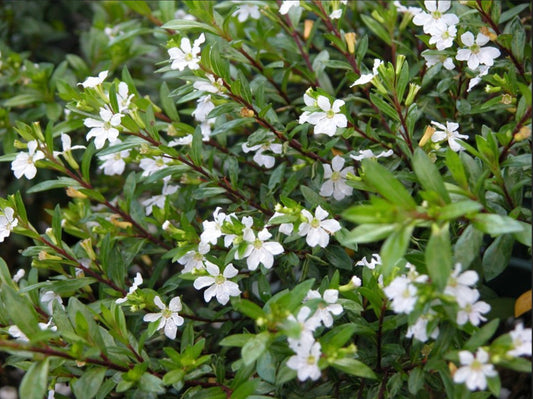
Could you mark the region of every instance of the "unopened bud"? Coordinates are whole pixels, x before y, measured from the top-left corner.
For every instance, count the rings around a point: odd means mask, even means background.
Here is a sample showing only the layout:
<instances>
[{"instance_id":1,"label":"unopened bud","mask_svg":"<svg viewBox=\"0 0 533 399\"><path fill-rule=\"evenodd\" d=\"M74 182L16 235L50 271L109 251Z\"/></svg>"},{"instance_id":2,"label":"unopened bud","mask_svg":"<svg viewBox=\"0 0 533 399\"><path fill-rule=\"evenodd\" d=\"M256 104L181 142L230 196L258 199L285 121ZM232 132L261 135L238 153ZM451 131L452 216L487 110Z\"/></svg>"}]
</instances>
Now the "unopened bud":
<instances>
[{"instance_id":1,"label":"unopened bud","mask_svg":"<svg viewBox=\"0 0 533 399\"><path fill-rule=\"evenodd\" d=\"M119 220L120 216L115 214L112 214L109 219L112 224L120 228L124 229L132 227L132 224L129 222L127 222Z\"/></svg>"},{"instance_id":2,"label":"unopened bud","mask_svg":"<svg viewBox=\"0 0 533 399\"><path fill-rule=\"evenodd\" d=\"M57 256L49 254L45 250L41 250L38 255L38 259L42 261L47 260L61 260L61 258Z\"/></svg>"},{"instance_id":3,"label":"unopened bud","mask_svg":"<svg viewBox=\"0 0 533 399\"><path fill-rule=\"evenodd\" d=\"M355 52L356 37L356 33L354 32L347 32L349 33L345 33L344 37L348 48L348 52L351 54L354 54Z\"/></svg>"},{"instance_id":4,"label":"unopened bud","mask_svg":"<svg viewBox=\"0 0 533 399\"><path fill-rule=\"evenodd\" d=\"M508 105L512 103L513 98L510 94L507 93L503 95L502 94L501 103Z\"/></svg>"},{"instance_id":5,"label":"unopened bud","mask_svg":"<svg viewBox=\"0 0 533 399\"><path fill-rule=\"evenodd\" d=\"M89 257L89 259L93 261L96 259L96 255L92 247L92 242L90 238L89 238L82 240L80 243L81 246Z\"/></svg>"},{"instance_id":6,"label":"unopened bud","mask_svg":"<svg viewBox=\"0 0 533 399\"><path fill-rule=\"evenodd\" d=\"M166 219L162 225L162 229L166 231L170 231L169 230L171 226L171 223L167 220Z\"/></svg>"},{"instance_id":7,"label":"unopened bud","mask_svg":"<svg viewBox=\"0 0 533 399\"><path fill-rule=\"evenodd\" d=\"M361 287L362 283L360 278L356 276L353 276L348 284L343 285L339 287L339 291L342 292L352 291L353 290L357 288Z\"/></svg>"},{"instance_id":8,"label":"unopened bud","mask_svg":"<svg viewBox=\"0 0 533 399\"><path fill-rule=\"evenodd\" d=\"M241 117L254 117L255 113L254 111L248 108L244 107L242 109L241 107L240 113Z\"/></svg>"},{"instance_id":9,"label":"unopened bud","mask_svg":"<svg viewBox=\"0 0 533 399\"><path fill-rule=\"evenodd\" d=\"M523 126L520 130L514 137L515 141L522 141L530 137L531 135L531 128L527 126Z\"/></svg>"},{"instance_id":10,"label":"unopened bud","mask_svg":"<svg viewBox=\"0 0 533 399\"><path fill-rule=\"evenodd\" d=\"M495 33L486 26L483 26L480 30L481 33L486 36L489 37L490 41L495 41L497 38L498 37L496 33Z\"/></svg>"},{"instance_id":11,"label":"unopened bud","mask_svg":"<svg viewBox=\"0 0 533 399\"><path fill-rule=\"evenodd\" d=\"M309 37L314 24L314 21L309 19L306 19L304 22L304 32L303 36L306 41Z\"/></svg>"},{"instance_id":12,"label":"unopened bud","mask_svg":"<svg viewBox=\"0 0 533 399\"><path fill-rule=\"evenodd\" d=\"M428 142L436 130L433 126L428 125L426 128L426 129L423 136L420 140L419 142L419 146L422 147Z\"/></svg>"},{"instance_id":13,"label":"unopened bud","mask_svg":"<svg viewBox=\"0 0 533 399\"><path fill-rule=\"evenodd\" d=\"M76 198L83 199L87 198L87 196L76 189L75 189L72 187L67 187L66 192L67 196L68 196L72 198Z\"/></svg>"},{"instance_id":14,"label":"unopened bud","mask_svg":"<svg viewBox=\"0 0 533 399\"><path fill-rule=\"evenodd\" d=\"M409 90L405 101L405 105L408 107L413 103L415 98L421 87L418 85L413 83L409 83Z\"/></svg>"}]
</instances>

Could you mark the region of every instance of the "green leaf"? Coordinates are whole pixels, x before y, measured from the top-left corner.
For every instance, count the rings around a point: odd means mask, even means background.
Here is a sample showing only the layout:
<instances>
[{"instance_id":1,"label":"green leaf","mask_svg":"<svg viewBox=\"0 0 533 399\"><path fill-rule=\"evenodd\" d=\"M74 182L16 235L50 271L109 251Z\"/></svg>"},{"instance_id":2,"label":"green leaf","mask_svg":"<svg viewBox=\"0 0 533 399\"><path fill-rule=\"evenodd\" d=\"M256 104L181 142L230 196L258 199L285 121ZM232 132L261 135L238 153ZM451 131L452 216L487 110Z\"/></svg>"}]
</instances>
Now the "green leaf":
<instances>
[{"instance_id":1,"label":"green leaf","mask_svg":"<svg viewBox=\"0 0 533 399\"><path fill-rule=\"evenodd\" d=\"M497 214L480 213L475 216L472 220L474 227L480 231L494 236L509 233L517 233L522 232L523 226L517 221L509 216L505 216Z\"/></svg>"},{"instance_id":2,"label":"green leaf","mask_svg":"<svg viewBox=\"0 0 533 399\"><path fill-rule=\"evenodd\" d=\"M376 105L379 110L383 112L394 120L398 122L400 121L400 119L397 111L380 96L373 93L371 93L370 96L370 101L375 105Z\"/></svg>"},{"instance_id":3,"label":"green leaf","mask_svg":"<svg viewBox=\"0 0 533 399\"><path fill-rule=\"evenodd\" d=\"M353 265L352 259L348 256L346 252L342 247L334 245L329 247L330 248L325 249L325 255L327 259L333 267L346 270L351 270Z\"/></svg>"},{"instance_id":4,"label":"green leaf","mask_svg":"<svg viewBox=\"0 0 533 399\"><path fill-rule=\"evenodd\" d=\"M444 185L441 174L435 165L421 148L417 148L414 153L413 160L413 168L418 179L423 188L428 191L435 191L446 204L450 203L450 197Z\"/></svg>"},{"instance_id":5,"label":"green leaf","mask_svg":"<svg viewBox=\"0 0 533 399\"><path fill-rule=\"evenodd\" d=\"M379 22L369 16L364 14L360 14L361 18L365 24L369 29L389 46L392 44L392 40L389 34L383 25Z\"/></svg>"},{"instance_id":6,"label":"green leaf","mask_svg":"<svg viewBox=\"0 0 533 399\"><path fill-rule=\"evenodd\" d=\"M515 241L513 236L509 234L504 234L495 239L486 250L483 256L482 265L485 279L489 281L501 274L506 268L508 266L513 248L514 241Z\"/></svg>"},{"instance_id":7,"label":"green leaf","mask_svg":"<svg viewBox=\"0 0 533 399\"><path fill-rule=\"evenodd\" d=\"M166 23L161 27L164 29L169 29L179 31L180 33L184 33L188 31L210 32L216 34L217 34L217 30L213 26L203 23L195 21L186 20L180 19L175 19L177 20L172 20Z\"/></svg>"},{"instance_id":8,"label":"green leaf","mask_svg":"<svg viewBox=\"0 0 533 399\"><path fill-rule=\"evenodd\" d=\"M483 209L483 205L477 202L470 200L464 200L452 203L440 209L438 216L438 220L451 220L456 219L464 215L471 213L476 212Z\"/></svg>"},{"instance_id":9,"label":"green leaf","mask_svg":"<svg viewBox=\"0 0 533 399\"><path fill-rule=\"evenodd\" d=\"M381 273L386 277L388 277L392 271L395 265L404 255L408 247L411 236L414 227L410 225L401 228L395 231L387 238L382 247L381 250L382 265L380 267Z\"/></svg>"},{"instance_id":10,"label":"green leaf","mask_svg":"<svg viewBox=\"0 0 533 399\"><path fill-rule=\"evenodd\" d=\"M338 326L334 328L319 339L322 347L331 346L333 350L335 350L343 346L352 336L356 330L356 325L348 323Z\"/></svg>"},{"instance_id":11,"label":"green leaf","mask_svg":"<svg viewBox=\"0 0 533 399\"><path fill-rule=\"evenodd\" d=\"M478 256L483 240L483 233L476 229L472 225L468 225L456 242L454 248L454 263L460 263L465 269L469 267L473 260Z\"/></svg>"},{"instance_id":12,"label":"green leaf","mask_svg":"<svg viewBox=\"0 0 533 399\"><path fill-rule=\"evenodd\" d=\"M259 356L261 356L266 349L267 344L270 339L270 334L267 332L263 332L250 339L246 343L242 348L241 353L242 359L245 365L249 365L253 363Z\"/></svg>"},{"instance_id":13,"label":"green leaf","mask_svg":"<svg viewBox=\"0 0 533 399\"><path fill-rule=\"evenodd\" d=\"M218 344L222 346L243 347L247 342L255 336L254 334L244 333L246 334L237 334L231 335L222 339Z\"/></svg>"},{"instance_id":14,"label":"green leaf","mask_svg":"<svg viewBox=\"0 0 533 399\"><path fill-rule=\"evenodd\" d=\"M28 105L37 102L43 101L44 99L43 95L38 92L28 94L22 94L14 96L3 102L3 106L7 108L11 108L15 107Z\"/></svg>"},{"instance_id":15,"label":"green leaf","mask_svg":"<svg viewBox=\"0 0 533 399\"><path fill-rule=\"evenodd\" d=\"M42 399L47 392L48 384L47 377L48 379L49 362L50 358L46 358L45 360L32 363L30 367L22 379L19 391L20 397L26 399Z\"/></svg>"},{"instance_id":16,"label":"green leaf","mask_svg":"<svg viewBox=\"0 0 533 399\"><path fill-rule=\"evenodd\" d=\"M163 82L160 88L160 94L161 104L167 116L173 121L180 121L179 117L174 100L170 98L170 93L166 82Z\"/></svg>"},{"instance_id":17,"label":"green leaf","mask_svg":"<svg viewBox=\"0 0 533 399\"><path fill-rule=\"evenodd\" d=\"M72 187L76 189L80 189L81 187L77 181L71 178L67 177L59 177L55 180L49 180L38 183L31 187L25 192L30 193L35 193L39 192L46 191L57 188Z\"/></svg>"},{"instance_id":18,"label":"green leaf","mask_svg":"<svg viewBox=\"0 0 533 399\"><path fill-rule=\"evenodd\" d=\"M255 391L257 385L259 381L256 379L252 379L254 380L248 380L241 384L235 389L231 395L230 399L245 399L250 397Z\"/></svg>"},{"instance_id":19,"label":"green leaf","mask_svg":"<svg viewBox=\"0 0 533 399\"><path fill-rule=\"evenodd\" d=\"M424 371L419 367L415 367L414 369L409 372L408 385L408 389L411 394L416 395L421 388L423 387L424 383Z\"/></svg>"},{"instance_id":20,"label":"green leaf","mask_svg":"<svg viewBox=\"0 0 533 399\"><path fill-rule=\"evenodd\" d=\"M375 374L369 366L358 360L350 358L342 358L334 361L331 365L336 368L348 374L358 377L373 379L377 378Z\"/></svg>"},{"instance_id":21,"label":"green leaf","mask_svg":"<svg viewBox=\"0 0 533 399\"><path fill-rule=\"evenodd\" d=\"M364 174L363 180L371 186L375 188L377 192L392 203L407 210L414 210L416 207L416 203L402 183L387 169L375 161L368 159L364 159L362 163Z\"/></svg>"},{"instance_id":22,"label":"green leaf","mask_svg":"<svg viewBox=\"0 0 533 399\"><path fill-rule=\"evenodd\" d=\"M473 334L463 346L465 350L473 351L482 346L486 344L495 333L499 325L499 319L494 319L486 324Z\"/></svg>"},{"instance_id":23,"label":"green leaf","mask_svg":"<svg viewBox=\"0 0 533 399\"><path fill-rule=\"evenodd\" d=\"M258 358L256 369L259 376L264 380L270 383L274 384L276 380L275 375L276 377L276 370L274 358L270 351L266 351Z\"/></svg>"},{"instance_id":24,"label":"green leaf","mask_svg":"<svg viewBox=\"0 0 533 399\"><path fill-rule=\"evenodd\" d=\"M232 297L231 302L235 310L255 320L262 317L265 317L265 312L256 304L250 301L245 299L241 299L240 297Z\"/></svg>"},{"instance_id":25,"label":"green leaf","mask_svg":"<svg viewBox=\"0 0 533 399\"><path fill-rule=\"evenodd\" d=\"M449 233L449 225L439 226L433 223L431 236L427 244L425 255L425 259L428 273L431 278L432 282L436 285L439 290L443 290L451 273L452 267L452 254Z\"/></svg>"},{"instance_id":26,"label":"green leaf","mask_svg":"<svg viewBox=\"0 0 533 399\"><path fill-rule=\"evenodd\" d=\"M524 4L521 4L507 10L500 15L499 23L502 24L510 20L521 12L529 7L531 5L528 3Z\"/></svg>"},{"instance_id":27,"label":"green leaf","mask_svg":"<svg viewBox=\"0 0 533 399\"><path fill-rule=\"evenodd\" d=\"M106 368L94 367L85 371L80 378L76 380L71 384L72 390L76 398L83 399L91 399L96 396L99 389L103 382L106 372Z\"/></svg>"},{"instance_id":28,"label":"green leaf","mask_svg":"<svg viewBox=\"0 0 533 399\"><path fill-rule=\"evenodd\" d=\"M122 2L132 10L143 16L147 16L151 15L152 12L146 1L134 0L125 0Z\"/></svg>"},{"instance_id":29,"label":"green leaf","mask_svg":"<svg viewBox=\"0 0 533 399\"><path fill-rule=\"evenodd\" d=\"M182 369L175 369L166 373L163 377L163 383L166 385L171 385L179 382L184 380L185 375L185 371Z\"/></svg>"},{"instance_id":30,"label":"green leaf","mask_svg":"<svg viewBox=\"0 0 533 399\"><path fill-rule=\"evenodd\" d=\"M2 289L1 293L4 298L4 302L10 318L20 329L27 337L31 337L39 332L38 321L37 315L32 304L26 296L20 295L9 285L2 285Z\"/></svg>"}]
</instances>

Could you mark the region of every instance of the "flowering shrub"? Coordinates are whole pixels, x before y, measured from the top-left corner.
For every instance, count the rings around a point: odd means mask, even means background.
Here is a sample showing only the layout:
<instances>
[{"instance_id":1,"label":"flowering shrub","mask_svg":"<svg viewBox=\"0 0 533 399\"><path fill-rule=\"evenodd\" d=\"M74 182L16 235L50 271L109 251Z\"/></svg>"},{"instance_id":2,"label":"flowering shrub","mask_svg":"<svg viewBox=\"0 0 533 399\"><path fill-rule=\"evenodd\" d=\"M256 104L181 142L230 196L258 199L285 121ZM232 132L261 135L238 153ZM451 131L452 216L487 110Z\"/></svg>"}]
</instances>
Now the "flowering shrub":
<instances>
[{"instance_id":1,"label":"flowering shrub","mask_svg":"<svg viewBox=\"0 0 533 399\"><path fill-rule=\"evenodd\" d=\"M508 329L503 321L513 316L509 301L488 285L507 269L513 250L531 251L531 148L531 33L522 24L530 5L495 1L364 2L278 1L93 2L94 25L81 35L80 55L68 54L60 64L35 63L2 45L0 71L6 95L3 101L3 162L12 171L18 187L0 200L0 241L28 237L22 252L32 266L17 272L18 265L0 262L0 349L9 354L7 365L26 371L19 388L21 398L62 397L54 391L66 383L75 398L136 397L233 398L308 397L357 398L414 397L485 398L509 388L500 373L531 373L531 330L518 321ZM54 206L48 203L44 220L34 220L27 212L29 194L66 192Z\"/></svg>"}]
</instances>

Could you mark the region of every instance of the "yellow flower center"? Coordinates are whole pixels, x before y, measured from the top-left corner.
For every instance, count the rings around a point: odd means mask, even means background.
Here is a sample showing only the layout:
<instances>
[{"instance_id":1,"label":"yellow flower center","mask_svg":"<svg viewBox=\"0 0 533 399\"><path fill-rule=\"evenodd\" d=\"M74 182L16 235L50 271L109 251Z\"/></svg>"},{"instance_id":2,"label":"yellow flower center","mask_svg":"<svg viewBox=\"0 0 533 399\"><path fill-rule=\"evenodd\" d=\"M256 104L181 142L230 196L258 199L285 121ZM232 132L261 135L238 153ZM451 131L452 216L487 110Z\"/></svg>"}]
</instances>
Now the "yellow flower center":
<instances>
[{"instance_id":1,"label":"yellow flower center","mask_svg":"<svg viewBox=\"0 0 533 399\"><path fill-rule=\"evenodd\" d=\"M224 284L226 280L226 279L223 275L219 275L215 277L215 283L218 285Z\"/></svg>"},{"instance_id":2,"label":"yellow flower center","mask_svg":"<svg viewBox=\"0 0 533 399\"><path fill-rule=\"evenodd\" d=\"M317 218L313 218L313 219L310 224L312 228L313 228L317 229L316 228L320 227L320 222Z\"/></svg>"}]
</instances>

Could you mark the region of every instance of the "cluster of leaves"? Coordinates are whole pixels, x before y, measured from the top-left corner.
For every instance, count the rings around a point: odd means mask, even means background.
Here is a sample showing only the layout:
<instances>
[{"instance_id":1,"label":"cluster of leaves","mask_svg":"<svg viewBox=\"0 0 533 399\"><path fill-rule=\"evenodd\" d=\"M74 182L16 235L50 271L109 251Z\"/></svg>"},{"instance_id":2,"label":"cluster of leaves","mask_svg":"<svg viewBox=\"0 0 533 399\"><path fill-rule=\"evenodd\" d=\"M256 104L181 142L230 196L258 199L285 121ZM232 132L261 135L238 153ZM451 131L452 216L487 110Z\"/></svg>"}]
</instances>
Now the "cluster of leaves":
<instances>
[{"instance_id":1,"label":"cluster of leaves","mask_svg":"<svg viewBox=\"0 0 533 399\"><path fill-rule=\"evenodd\" d=\"M10 162L15 175L37 180L21 193L18 185L0 201L0 239L21 235L32 241L21 253L32 261L24 277L12 277L18 266L0 261L0 349L10 355L6 364L27 371L20 385L21 398L40 398L59 383L67 383L76 398L99 398L122 394L126 397L240 398L301 397L429 397L444 392L451 398L498 396L502 385L497 373L482 373L473 385L456 376L476 371L465 355L477 351L478 363L528 373L532 366L517 351L516 335L497 332L501 320L513 316L511 304L486 285L507 270L514 251L531 252L531 215L531 46L526 22L529 6L496 1L454 2L452 10L460 20L455 48L464 47L459 34L484 32L501 55L484 75L458 60L456 70L427 65L423 54L454 57L451 50L432 50L431 37L412 21L413 15L392 2L316 2L129 1L92 3L94 23L80 34L80 54L68 54L58 64L38 63L0 43L0 85L5 89L0 110L4 162ZM60 205L46 209L46 221L28 218L27 194L67 192ZM463 291L493 308L461 321L457 313L467 311L451 293L452 284L463 285ZM451 126L444 130L451 145L436 139L434 126L457 122L464 137L457 142ZM477 281L458 283L461 269L479 276L477 291L470 287ZM397 298L390 288L403 279L412 279ZM431 319L420 336L410 330L429 314ZM398 311L398 302L409 299L413 303Z\"/></svg>"}]
</instances>

